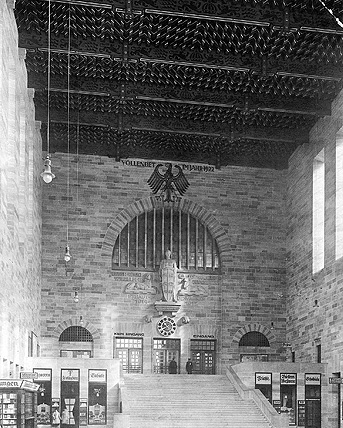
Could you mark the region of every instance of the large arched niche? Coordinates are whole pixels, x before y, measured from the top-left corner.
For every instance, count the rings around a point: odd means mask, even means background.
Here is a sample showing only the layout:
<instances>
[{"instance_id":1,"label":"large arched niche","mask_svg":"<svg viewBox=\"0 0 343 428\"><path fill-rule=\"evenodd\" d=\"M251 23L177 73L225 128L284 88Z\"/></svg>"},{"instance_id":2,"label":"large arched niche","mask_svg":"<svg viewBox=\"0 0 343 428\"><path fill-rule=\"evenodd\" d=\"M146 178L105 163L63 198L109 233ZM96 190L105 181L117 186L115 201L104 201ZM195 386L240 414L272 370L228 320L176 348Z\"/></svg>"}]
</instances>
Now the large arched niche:
<instances>
[{"instance_id":1,"label":"large arched niche","mask_svg":"<svg viewBox=\"0 0 343 428\"><path fill-rule=\"evenodd\" d=\"M258 323L252 323L244 326L237 331L234 336L232 341L234 345L238 346L241 339L244 335L250 332L254 332L255 331L263 334L268 340L271 345L276 340L275 336L269 328L265 326Z\"/></svg>"},{"instance_id":2,"label":"large arched niche","mask_svg":"<svg viewBox=\"0 0 343 428\"><path fill-rule=\"evenodd\" d=\"M238 350L240 341L244 335L245 336L248 333L254 332L258 332L265 336L268 340L270 344L270 346L268 354L272 354L275 353L275 344L276 338L272 330L264 325L257 323L250 323L252 324L247 324L239 329L235 334L232 340L232 343Z\"/></svg>"},{"instance_id":3,"label":"large arched niche","mask_svg":"<svg viewBox=\"0 0 343 428\"><path fill-rule=\"evenodd\" d=\"M111 265L113 247L119 234L126 224L135 217L147 211L153 210L155 205L155 201L153 197L149 197L135 202L131 204L121 211L108 227L107 231L102 244L102 251L101 255L109 259L109 265ZM227 233L217 220L210 212L200 205L194 202L184 198L182 198L179 205L180 210L186 213L189 213L200 220L203 224L207 226L217 243L221 260L225 262L230 250L230 244Z\"/></svg>"}]
</instances>

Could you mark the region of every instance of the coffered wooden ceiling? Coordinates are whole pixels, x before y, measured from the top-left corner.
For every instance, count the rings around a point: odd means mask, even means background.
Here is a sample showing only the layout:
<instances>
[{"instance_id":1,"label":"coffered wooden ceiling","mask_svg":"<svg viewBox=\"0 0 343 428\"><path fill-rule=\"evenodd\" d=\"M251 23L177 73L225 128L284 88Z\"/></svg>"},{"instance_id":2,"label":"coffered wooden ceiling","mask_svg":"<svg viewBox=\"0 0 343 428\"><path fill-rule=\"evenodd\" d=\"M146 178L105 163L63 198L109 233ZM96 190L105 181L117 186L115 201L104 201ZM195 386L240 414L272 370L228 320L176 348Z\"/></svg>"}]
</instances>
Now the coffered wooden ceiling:
<instances>
[{"instance_id":1,"label":"coffered wooden ceiling","mask_svg":"<svg viewBox=\"0 0 343 428\"><path fill-rule=\"evenodd\" d=\"M286 168L289 157L298 145L309 143L309 131L318 118L329 115L331 102L342 88L343 76L343 30L336 18L343 20L343 0L325 0L326 9L320 0L94 0L16 0L15 11L19 32L19 46L25 48L30 87L35 88L36 119L42 121L42 136L45 143L49 98L50 110L50 152L74 152L111 156L117 159L140 158L206 163L216 165L240 165L281 169ZM48 98L48 42L49 4L50 8L50 94Z\"/></svg>"}]
</instances>

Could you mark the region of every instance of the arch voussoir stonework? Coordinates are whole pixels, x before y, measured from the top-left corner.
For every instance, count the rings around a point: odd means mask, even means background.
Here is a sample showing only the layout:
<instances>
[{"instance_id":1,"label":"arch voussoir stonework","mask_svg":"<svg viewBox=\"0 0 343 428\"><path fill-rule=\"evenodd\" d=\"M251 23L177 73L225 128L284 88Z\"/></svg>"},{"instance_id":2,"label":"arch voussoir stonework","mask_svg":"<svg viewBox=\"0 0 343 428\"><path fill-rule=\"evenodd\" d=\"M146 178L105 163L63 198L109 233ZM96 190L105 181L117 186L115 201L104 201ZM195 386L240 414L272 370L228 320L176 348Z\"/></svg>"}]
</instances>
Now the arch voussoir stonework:
<instances>
[{"instance_id":1,"label":"arch voussoir stonework","mask_svg":"<svg viewBox=\"0 0 343 428\"><path fill-rule=\"evenodd\" d=\"M139 215L154 208L155 202L153 196L142 200L136 201L121 211L112 222L108 228L102 244L102 256L112 258L112 252L118 235L128 222ZM202 221L208 228L217 242L219 251L221 258L230 251L230 242L227 234L216 218L205 208L193 201L183 198L182 197L179 207L182 211L190 214Z\"/></svg>"},{"instance_id":2,"label":"arch voussoir stonework","mask_svg":"<svg viewBox=\"0 0 343 428\"><path fill-rule=\"evenodd\" d=\"M58 338L59 338L63 331L67 329L68 327L80 325L80 323L79 319L75 318L72 318L65 320L58 325L53 331L52 336ZM90 332L93 338L93 340L101 338L100 337L100 333L98 329L90 322L85 321L83 325L84 326L82 326Z\"/></svg>"},{"instance_id":3,"label":"arch voussoir stonework","mask_svg":"<svg viewBox=\"0 0 343 428\"><path fill-rule=\"evenodd\" d=\"M251 323L253 324L248 324L239 329L235 334L232 341L234 343L239 343L241 338L247 333L254 331L260 332L261 333L266 336L269 342L271 343L276 340L275 336L269 328L265 326L258 323Z\"/></svg>"}]
</instances>

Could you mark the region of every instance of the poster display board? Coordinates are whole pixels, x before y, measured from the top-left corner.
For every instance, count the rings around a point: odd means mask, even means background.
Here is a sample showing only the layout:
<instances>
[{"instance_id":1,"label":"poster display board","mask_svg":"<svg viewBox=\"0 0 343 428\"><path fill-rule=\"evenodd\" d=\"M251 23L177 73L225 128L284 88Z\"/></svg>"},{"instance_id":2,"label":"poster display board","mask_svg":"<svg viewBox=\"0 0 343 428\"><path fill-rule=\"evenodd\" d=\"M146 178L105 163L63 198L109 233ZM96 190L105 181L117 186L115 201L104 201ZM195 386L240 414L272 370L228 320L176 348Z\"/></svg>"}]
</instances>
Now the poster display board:
<instances>
[{"instance_id":1,"label":"poster display board","mask_svg":"<svg viewBox=\"0 0 343 428\"><path fill-rule=\"evenodd\" d=\"M60 407L63 424L70 428L77 427L79 426L79 401L80 379L80 369L61 369L61 405Z\"/></svg>"},{"instance_id":2,"label":"poster display board","mask_svg":"<svg viewBox=\"0 0 343 428\"><path fill-rule=\"evenodd\" d=\"M51 425L51 409L52 399L51 395L52 381L52 369L46 369L34 368L33 372L35 375L34 382L39 385L37 397L37 424L42 425Z\"/></svg>"},{"instance_id":3,"label":"poster display board","mask_svg":"<svg viewBox=\"0 0 343 428\"><path fill-rule=\"evenodd\" d=\"M305 400L298 400L298 426L305 426Z\"/></svg>"},{"instance_id":4,"label":"poster display board","mask_svg":"<svg viewBox=\"0 0 343 428\"><path fill-rule=\"evenodd\" d=\"M273 402L272 403L274 408L277 412L278 413L280 414L281 412L281 401L279 400L273 400Z\"/></svg>"},{"instance_id":5,"label":"poster display board","mask_svg":"<svg viewBox=\"0 0 343 428\"><path fill-rule=\"evenodd\" d=\"M79 425L81 426L86 426L87 424L87 399L80 398L80 406Z\"/></svg>"},{"instance_id":6,"label":"poster display board","mask_svg":"<svg viewBox=\"0 0 343 428\"><path fill-rule=\"evenodd\" d=\"M312 426L317 428L321 427L321 373L305 373L305 426Z\"/></svg>"},{"instance_id":7,"label":"poster display board","mask_svg":"<svg viewBox=\"0 0 343 428\"><path fill-rule=\"evenodd\" d=\"M0 379L0 425L4 428L36 428L37 393L34 389L35 385L31 382L19 379Z\"/></svg>"},{"instance_id":8,"label":"poster display board","mask_svg":"<svg viewBox=\"0 0 343 428\"><path fill-rule=\"evenodd\" d=\"M106 425L107 417L107 370L99 369L89 369L88 374L88 425Z\"/></svg>"},{"instance_id":9,"label":"poster display board","mask_svg":"<svg viewBox=\"0 0 343 428\"><path fill-rule=\"evenodd\" d=\"M281 412L288 413L289 417L289 425L296 425L296 407L297 403L296 399L297 399L296 395L297 383L297 373L280 373L280 390L281 408Z\"/></svg>"},{"instance_id":10,"label":"poster display board","mask_svg":"<svg viewBox=\"0 0 343 428\"><path fill-rule=\"evenodd\" d=\"M259 389L264 395L268 400L271 404L272 402L272 373L265 373L257 372L259 373L255 373L255 389Z\"/></svg>"}]
</instances>

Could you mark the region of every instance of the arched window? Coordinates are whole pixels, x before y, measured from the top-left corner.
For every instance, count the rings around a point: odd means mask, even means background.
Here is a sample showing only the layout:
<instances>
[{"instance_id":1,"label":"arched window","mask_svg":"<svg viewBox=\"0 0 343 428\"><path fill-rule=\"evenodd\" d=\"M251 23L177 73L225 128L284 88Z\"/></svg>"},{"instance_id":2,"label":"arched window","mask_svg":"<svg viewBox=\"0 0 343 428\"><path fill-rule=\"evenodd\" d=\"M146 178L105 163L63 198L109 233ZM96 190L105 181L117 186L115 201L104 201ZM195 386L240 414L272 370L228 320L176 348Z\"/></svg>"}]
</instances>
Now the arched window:
<instances>
[{"instance_id":1,"label":"arched window","mask_svg":"<svg viewBox=\"0 0 343 428\"><path fill-rule=\"evenodd\" d=\"M270 347L269 341L265 335L257 331L251 331L242 336L241 340L240 338L239 346L243 346L262 347Z\"/></svg>"},{"instance_id":2,"label":"arched window","mask_svg":"<svg viewBox=\"0 0 343 428\"><path fill-rule=\"evenodd\" d=\"M113 269L138 269L155 270L159 265L161 260L165 258L165 252L169 249L172 253L172 258L176 260L178 269L203 272L219 273L220 267L219 253L217 243L206 226L192 215L170 207L166 207L145 212L137 216L127 223L118 236L113 251L112 265Z\"/></svg>"},{"instance_id":3,"label":"arched window","mask_svg":"<svg viewBox=\"0 0 343 428\"><path fill-rule=\"evenodd\" d=\"M81 326L70 326L62 332L60 336L59 341L64 342L71 342L69 341L78 342L92 342L93 338L90 332L85 328Z\"/></svg>"},{"instance_id":4,"label":"arched window","mask_svg":"<svg viewBox=\"0 0 343 428\"><path fill-rule=\"evenodd\" d=\"M64 330L61 334L59 338L60 357L79 358L91 358L93 355L93 338L91 333L85 328L81 326L70 326Z\"/></svg>"}]
</instances>

